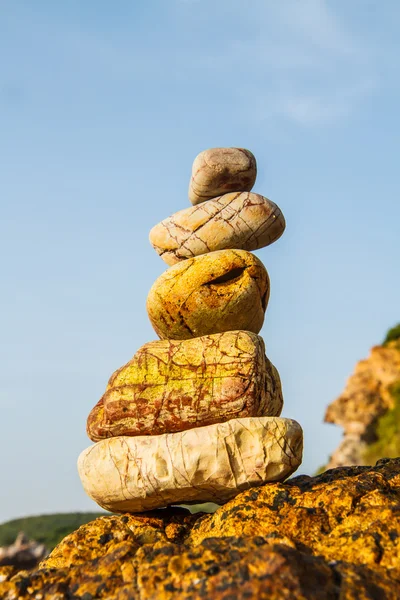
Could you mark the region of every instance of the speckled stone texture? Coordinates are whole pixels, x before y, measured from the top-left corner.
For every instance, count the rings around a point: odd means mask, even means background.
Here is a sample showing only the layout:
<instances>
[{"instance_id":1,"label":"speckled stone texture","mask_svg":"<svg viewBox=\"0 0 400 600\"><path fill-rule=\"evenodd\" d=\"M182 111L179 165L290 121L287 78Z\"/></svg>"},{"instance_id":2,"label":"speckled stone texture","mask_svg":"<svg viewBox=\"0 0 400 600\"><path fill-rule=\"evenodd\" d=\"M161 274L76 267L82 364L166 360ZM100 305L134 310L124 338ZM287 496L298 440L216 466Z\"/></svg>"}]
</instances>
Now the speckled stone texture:
<instances>
[{"instance_id":1,"label":"speckled stone texture","mask_svg":"<svg viewBox=\"0 0 400 600\"><path fill-rule=\"evenodd\" d=\"M188 208L177 212L154 227L150 233L150 241L156 251L167 264L172 265L186 259L213 251L225 249L241 249L252 251L269 245L276 241L282 234L285 228L285 219L279 207L274 203L261 195L247 192L235 192L218 197L198 206Z\"/></svg>"},{"instance_id":2,"label":"speckled stone texture","mask_svg":"<svg viewBox=\"0 0 400 600\"><path fill-rule=\"evenodd\" d=\"M155 436L115 437L103 440L83 451L78 460L78 470L85 492L104 509L114 512L138 512L174 504L208 502L223 503L245 489L271 481L282 481L295 471L302 462L302 430L298 422L277 417L249 417L192 429L182 432Z\"/></svg>"},{"instance_id":3,"label":"speckled stone texture","mask_svg":"<svg viewBox=\"0 0 400 600\"><path fill-rule=\"evenodd\" d=\"M192 174L189 186L189 198L192 204L196 205L219 195L233 191L250 191L255 183L257 172L256 160L253 154L248 150L241 148L212 148L202 152L195 158L192 169Z\"/></svg>"},{"instance_id":4,"label":"speckled stone texture","mask_svg":"<svg viewBox=\"0 0 400 600\"><path fill-rule=\"evenodd\" d=\"M247 331L236 331L201 337L189 340L161 340L145 344L125 366L116 371L111 377L105 394L90 413L87 424L88 435L93 441L121 435L152 435L175 432L225 421L230 419L257 416L279 416L283 402L279 373L265 356L264 342L261 337Z\"/></svg>"},{"instance_id":5,"label":"speckled stone texture","mask_svg":"<svg viewBox=\"0 0 400 600\"><path fill-rule=\"evenodd\" d=\"M37 571L14 574L0 567L0 597L5 600L24 600L31 598L46 600L82 599L131 600L209 600L399 600L400 582L400 459L379 462L375 468L357 467L336 469L313 478L300 476L281 484L271 484L242 493L212 515L191 515L183 509L172 508L139 515L105 516L83 526L63 540Z\"/></svg>"},{"instance_id":6,"label":"speckled stone texture","mask_svg":"<svg viewBox=\"0 0 400 600\"><path fill-rule=\"evenodd\" d=\"M258 333L263 325L265 311L268 303L270 287L268 273L259 259L249 252L241 250L223 250L196 257L170 267L154 282L147 299L147 311L151 322L160 339L185 339L228 331L245 330Z\"/></svg>"}]
</instances>

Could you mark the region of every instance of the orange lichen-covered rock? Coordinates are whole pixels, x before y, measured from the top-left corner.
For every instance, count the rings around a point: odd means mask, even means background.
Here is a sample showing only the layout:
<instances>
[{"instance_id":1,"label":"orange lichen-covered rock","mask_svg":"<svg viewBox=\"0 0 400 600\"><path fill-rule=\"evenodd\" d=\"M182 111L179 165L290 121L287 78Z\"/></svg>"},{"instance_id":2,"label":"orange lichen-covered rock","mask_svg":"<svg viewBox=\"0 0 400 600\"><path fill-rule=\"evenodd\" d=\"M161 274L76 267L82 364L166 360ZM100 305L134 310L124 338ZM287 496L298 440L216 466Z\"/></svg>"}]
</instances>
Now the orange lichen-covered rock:
<instances>
[{"instance_id":1,"label":"orange lichen-covered rock","mask_svg":"<svg viewBox=\"0 0 400 600\"><path fill-rule=\"evenodd\" d=\"M213 251L225 249L241 249L251 251L270 245L281 236L285 228L285 219L279 207L274 203L261 195L247 192L234 192L218 197L198 206L188 208L177 212L154 227L150 233L150 241L157 252L167 264L172 265L186 259Z\"/></svg>"},{"instance_id":2,"label":"orange lichen-covered rock","mask_svg":"<svg viewBox=\"0 0 400 600\"><path fill-rule=\"evenodd\" d=\"M267 271L259 259L249 252L241 250L223 250L196 257L175 265L163 273L152 286L147 299L147 309L150 320L157 334L163 339L185 339L233 330L246 330L258 333L262 326L269 297L269 279Z\"/></svg>"},{"instance_id":3,"label":"orange lichen-covered rock","mask_svg":"<svg viewBox=\"0 0 400 600\"><path fill-rule=\"evenodd\" d=\"M213 148L201 152L195 159L192 168L192 174L189 186L189 200L195 205L203 202L221 194L233 191L250 191L255 183L257 172L256 160L253 154L248 150L241 148Z\"/></svg>"},{"instance_id":4,"label":"orange lichen-covered rock","mask_svg":"<svg viewBox=\"0 0 400 600\"><path fill-rule=\"evenodd\" d=\"M172 542L180 543L188 534L198 515L192 514L187 510L179 507L170 507L169 509L139 514L127 514L122 516L110 515L100 517L80 527L74 532L68 535L53 550L48 557L41 562L40 567L48 569L71 567L98 559L111 551L115 545L127 542L137 548L151 544Z\"/></svg>"},{"instance_id":5,"label":"orange lichen-covered rock","mask_svg":"<svg viewBox=\"0 0 400 600\"><path fill-rule=\"evenodd\" d=\"M400 459L379 462L375 468L357 467L336 469L314 478L301 476L280 484L270 484L242 493L212 515L190 515L187 511L170 508L140 515L107 516L86 524L63 540L38 570L16 574L5 572L0 579L0 597L5 600L27 600L31 598L53 600L68 598L111 600L195 600L199 599L276 600L399 600L400 581Z\"/></svg>"},{"instance_id":6,"label":"orange lichen-covered rock","mask_svg":"<svg viewBox=\"0 0 400 600\"><path fill-rule=\"evenodd\" d=\"M124 435L151 435L175 432L237 418L260 416L279 416L283 402L279 373L266 357L262 338L248 331L234 331L186 340L159 340L145 344L124 367L117 370L110 379L105 393L88 417L87 430L90 439L97 441L109 437Z\"/></svg>"},{"instance_id":7,"label":"orange lichen-covered rock","mask_svg":"<svg viewBox=\"0 0 400 600\"><path fill-rule=\"evenodd\" d=\"M378 564L382 567L400 569L400 459L380 461L375 468L365 467L352 467L330 470L316 477L296 476L285 483L261 487L242 494L225 505L214 514L206 516L196 522L189 536L188 543L195 546L210 537L266 535L276 532L292 541L297 548L304 548L329 560L340 560L373 566Z\"/></svg>"},{"instance_id":8,"label":"orange lichen-covered rock","mask_svg":"<svg viewBox=\"0 0 400 600\"><path fill-rule=\"evenodd\" d=\"M152 436L114 437L103 440L83 451L78 460L78 470L84 488L88 495L102 507L113 512L139 512L174 504L208 502L222 503L244 490L269 481L282 481L294 472L301 463L303 440L301 426L293 420L276 417L249 417L192 429L181 432Z\"/></svg>"}]
</instances>

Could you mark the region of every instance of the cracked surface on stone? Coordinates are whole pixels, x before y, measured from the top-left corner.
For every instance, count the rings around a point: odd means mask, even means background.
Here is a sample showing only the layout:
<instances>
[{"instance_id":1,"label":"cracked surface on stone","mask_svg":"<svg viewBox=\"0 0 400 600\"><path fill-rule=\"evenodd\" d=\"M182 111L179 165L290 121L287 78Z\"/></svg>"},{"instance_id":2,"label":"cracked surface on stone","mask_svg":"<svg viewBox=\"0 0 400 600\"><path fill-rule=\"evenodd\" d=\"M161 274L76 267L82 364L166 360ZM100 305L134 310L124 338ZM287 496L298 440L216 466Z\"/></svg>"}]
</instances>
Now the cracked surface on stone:
<instances>
[{"instance_id":1,"label":"cracked surface on stone","mask_svg":"<svg viewBox=\"0 0 400 600\"><path fill-rule=\"evenodd\" d=\"M150 232L150 241L156 251L167 264L172 265L183 260L212 251L227 249L241 249L251 251L270 245L274 242L283 234L285 227L285 219L279 207L267 198L255 193L241 192L233 192L210 200L203 204L179 211L157 224Z\"/></svg>"},{"instance_id":2,"label":"cracked surface on stone","mask_svg":"<svg viewBox=\"0 0 400 600\"><path fill-rule=\"evenodd\" d=\"M152 435L175 432L237 418L256 416L280 416L283 402L279 373L266 357L263 338L246 331L234 331L186 340L160 340L145 344L126 365L116 371L110 379L105 393L88 417L87 432L92 441L123 435Z\"/></svg>"},{"instance_id":3,"label":"cracked surface on stone","mask_svg":"<svg viewBox=\"0 0 400 600\"><path fill-rule=\"evenodd\" d=\"M223 503L245 489L271 481L281 481L294 472L302 462L302 430L299 424L293 420L276 417L250 417L169 434L155 436L115 437L103 440L83 451L78 460L79 475L86 493L103 508L115 512L138 512L173 504L207 502Z\"/></svg>"},{"instance_id":4,"label":"cracked surface on stone","mask_svg":"<svg viewBox=\"0 0 400 600\"><path fill-rule=\"evenodd\" d=\"M63 540L36 571L15 574L0 567L0 597L5 600L25 600L31 598L54 600L69 598L117 600L196 600L200 598L218 600L378 600L399 600L400 582L400 459L380 461L376 467L349 467L332 470L317 477L298 476L284 483L274 483L244 492L217 510L214 515L190 514L186 510L173 508L134 515L104 516L84 525Z\"/></svg>"},{"instance_id":5,"label":"cracked surface on stone","mask_svg":"<svg viewBox=\"0 0 400 600\"><path fill-rule=\"evenodd\" d=\"M242 250L221 250L196 257L170 267L157 279L150 290L147 300L147 311L151 322L160 339L187 339L226 331L245 330L258 333L263 325L265 311L268 303L270 287L268 273L260 260L249 252Z\"/></svg>"},{"instance_id":6,"label":"cracked surface on stone","mask_svg":"<svg viewBox=\"0 0 400 600\"><path fill-rule=\"evenodd\" d=\"M192 174L190 182L188 195L192 204L196 205L221 194L233 191L250 191L255 183L257 172L256 160L253 154L249 150L241 148L213 148L201 152L195 159L192 168Z\"/></svg>"}]
</instances>

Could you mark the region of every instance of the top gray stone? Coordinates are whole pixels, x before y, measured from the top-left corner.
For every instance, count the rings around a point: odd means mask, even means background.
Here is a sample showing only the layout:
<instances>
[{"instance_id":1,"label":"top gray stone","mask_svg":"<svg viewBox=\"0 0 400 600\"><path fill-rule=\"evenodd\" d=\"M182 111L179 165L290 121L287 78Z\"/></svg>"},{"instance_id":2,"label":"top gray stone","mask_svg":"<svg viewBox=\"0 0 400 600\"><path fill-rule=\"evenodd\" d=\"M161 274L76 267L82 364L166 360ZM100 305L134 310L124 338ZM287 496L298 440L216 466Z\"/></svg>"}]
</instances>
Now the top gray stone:
<instances>
[{"instance_id":1,"label":"top gray stone","mask_svg":"<svg viewBox=\"0 0 400 600\"><path fill-rule=\"evenodd\" d=\"M189 186L189 198L192 204L195 205L220 195L231 192L244 191L250 191L254 185L256 179L257 171L256 160L253 154L248 150L240 148L212 148L202 152L195 158L192 169L192 174Z\"/></svg>"}]
</instances>

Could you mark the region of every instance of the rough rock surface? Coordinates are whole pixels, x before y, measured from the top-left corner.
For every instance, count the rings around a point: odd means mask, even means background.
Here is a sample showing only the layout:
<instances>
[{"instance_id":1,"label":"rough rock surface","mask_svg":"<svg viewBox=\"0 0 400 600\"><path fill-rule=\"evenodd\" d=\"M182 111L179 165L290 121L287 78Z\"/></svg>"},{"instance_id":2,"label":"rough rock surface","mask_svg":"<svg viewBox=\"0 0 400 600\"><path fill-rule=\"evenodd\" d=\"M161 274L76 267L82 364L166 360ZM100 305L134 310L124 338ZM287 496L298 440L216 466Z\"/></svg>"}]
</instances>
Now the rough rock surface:
<instances>
[{"instance_id":1,"label":"rough rock surface","mask_svg":"<svg viewBox=\"0 0 400 600\"><path fill-rule=\"evenodd\" d=\"M354 373L349 379L343 393L333 402L329 406L326 412L325 421L329 423L334 423L344 428L344 438L340 445L333 454L326 468L349 465L366 465L365 453L367 448L376 438L376 428L379 418L392 408L393 398L391 391L392 385L400 380L400 346L399 341L393 341L381 346L373 347L368 358L359 362L356 366Z\"/></svg>"},{"instance_id":2,"label":"rough rock surface","mask_svg":"<svg viewBox=\"0 0 400 600\"><path fill-rule=\"evenodd\" d=\"M32 573L22 572L16 575L0 570L5 580L0 585L0 597L5 600L33 598L51 600L73 599L142 600L192 600L212 598L216 600L398 600L400 585L400 459L381 462L374 468L358 467L336 469L312 478L304 476L295 477L284 484L270 484L244 492L211 515L192 515L181 509L161 510L146 514L102 517L82 527L64 539L37 571Z\"/></svg>"},{"instance_id":3,"label":"rough rock surface","mask_svg":"<svg viewBox=\"0 0 400 600\"><path fill-rule=\"evenodd\" d=\"M261 337L247 331L236 331L195 338L190 340L161 340L145 344L126 365L115 372L110 379L105 394L90 413L87 424L88 435L94 442L109 437L125 435L152 435L175 432L225 421L230 419L257 416L279 416L283 402L279 373L265 356L264 342Z\"/></svg>"},{"instance_id":4,"label":"rough rock surface","mask_svg":"<svg viewBox=\"0 0 400 600\"><path fill-rule=\"evenodd\" d=\"M185 339L228 331L245 330L258 333L263 325L265 311L268 303L270 287L268 273L259 259L249 252L242 250L221 250L196 257L170 267L157 279L150 290L147 300L147 310L151 323L161 339Z\"/></svg>"},{"instance_id":5,"label":"rough rock surface","mask_svg":"<svg viewBox=\"0 0 400 600\"><path fill-rule=\"evenodd\" d=\"M277 417L253 417L233 420L226 422L176 433L155 436L115 437L103 440L83 451L78 460L78 469L85 492L102 507L113 512L138 512L178 503L224 502L246 489L271 481L281 481L294 472L302 462L302 430L298 422Z\"/></svg>"},{"instance_id":6,"label":"rough rock surface","mask_svg":"<svg viewBox=\"0 0 400 600\"><path fill-rule=\"evenodd\" d=\"M248 150L240 148L213 148L201 152L195 159L192 168L192 174L189 186L189 198L192 204L198 204L222 194L233 191L250 191L255 183L257 172L256 160L253 154Z\"/></svg>"},{"instance_id":7,"label":"rough rock surface","mask_svg":"<svg viewBox=\"0 0 400 600\"><path fill-rule=\"evenodd\" d=\"M281 236L285 228L285 220L279 207L268 199L258 194L243 192L235 192L218 197L200 205L179 211L155 226L150 233L150 241L156 251L167 264L172 265L186 259L213 251L225 249L242 249L250 251L270 245Z\"/></svg>"}]
</instances>

